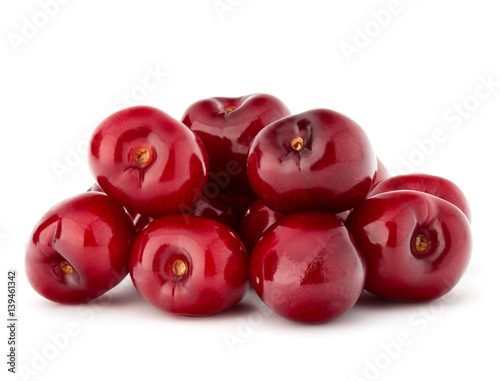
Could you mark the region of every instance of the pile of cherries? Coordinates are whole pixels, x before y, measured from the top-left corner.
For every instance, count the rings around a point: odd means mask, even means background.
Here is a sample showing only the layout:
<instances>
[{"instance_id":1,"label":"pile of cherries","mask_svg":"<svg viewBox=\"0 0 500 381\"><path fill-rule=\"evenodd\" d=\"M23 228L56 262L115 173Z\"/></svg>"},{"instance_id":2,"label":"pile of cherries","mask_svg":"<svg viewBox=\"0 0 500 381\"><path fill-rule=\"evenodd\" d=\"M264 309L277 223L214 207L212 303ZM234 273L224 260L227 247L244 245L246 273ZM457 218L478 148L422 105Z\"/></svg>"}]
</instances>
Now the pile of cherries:
<instances>
[{"instance_id":1,"label":"pile of cherries","mask_svg":"<svg viewBox=\"0 0 500 381\"><path fill-rule=\"evenodd\" d=\"M97 183L88 191L61 202L49 210L36 225L26 248L26 271L30 283L39 294L54 302L73 304L89 302L116 286L129 274L140 295L154 306L171 313L201 316L220 312L238 303L251 284L258 295L275 313L292 320L309 323L327 322L354 306L364 289L383 298L407 302L428 301L444 295L457 284L467 267L471 252L470 210L464 195L455 184L440 177L418 174L391 177L376 156L364 131L352 120L336 111L317 109L293 115L278 98L265 94L255 94L238 98L210 98L196 102L187 109L181 122L153 107L141 106L124 109L106 118L95 130L90 141L89 164Z\"/></svg>"}]
</instances>

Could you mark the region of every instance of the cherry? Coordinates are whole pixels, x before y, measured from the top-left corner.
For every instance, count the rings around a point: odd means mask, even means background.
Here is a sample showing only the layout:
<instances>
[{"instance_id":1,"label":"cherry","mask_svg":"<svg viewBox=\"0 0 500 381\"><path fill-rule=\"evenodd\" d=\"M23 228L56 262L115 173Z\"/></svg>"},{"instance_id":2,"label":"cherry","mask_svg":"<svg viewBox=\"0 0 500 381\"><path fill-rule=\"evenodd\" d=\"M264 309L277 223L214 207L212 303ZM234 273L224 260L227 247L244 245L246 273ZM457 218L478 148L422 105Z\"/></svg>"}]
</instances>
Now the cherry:
<instances>
[{"instance_id":1,"label":"cherry","mask_svg":"<svg viewBox=\"0 0 500 381\"><path fill-rule=\"evenodd\" d=\"M304 113L286 117L267 126L256 136L249 150L247 171L252 187L257 195L270 208L282 214L287 214L304 209L321 209L336 213L349 210L364 200L372 186L377 166L376 157L364 132L355 122L343 115L333 111L324 109L316 109Z\"/></svg>"},{"instance_id":2,"label":"cherry","mask_svg":"<svg viewBox=\"0 0 500 381\"><path fill-rule=\"evenodd\" d=\"M150 303L160 309L177 314L201 316L213 314L227 309L240 301L248 288L248 266L249 258L242 242L232 230L222 223L201 217L181 215L169 215L154 220L139 234L132 248L130 267L131 277L139 293Z\"/></svg>"},{"instance_id":3,"label":"cherry","mask_svg":"<svg viewBox=\"0 0 500 381\"><path fill-rule=\"evenodd\" d=\"M384 193L368 198L351 212L345 223L367 265L366 290L381 297L399 301L427 301L444 295L456 285L466 270L470 257L472 245L472 236L469 223L465 215L454 205L437 197L418 191L401 190Z\"/></svg>"},{"instance_id":4,"label":"cherry","mask_svg":"<svg viewBox=\"0 0 500 381\"><path fill-rule=\"evenodd\" d=\"M95 192L87 192L61 202L50 209L36 224L26 249L25 264L28 280L33 288L42 296L54 302L72 304L88 302L98 297L118 284L128 273L129 256L134 237L134 227L131 219L123 207L104 194Z\"/></svg>"},{"instance_id":5,"label":"cherry","mask_svg":"<svg viewBox=\"0 0 500 381\"><path fill-rule=\"evenodd\" d=\"M89 161L91 170L104 192L131 211L151 217L156 217L171 213L179 213L182 209L193 207L207 183L208 165L208 156L202 143L196 135L182 124L160 110L145 106L137 106L118 111L104 120L94 132L91 139Z\"/></svg>"},{"instance_id":6,"label":"cherry","mask_svg":"<svg viewBox=\"0 0 500 381\"><path fill-rule=\"evenodd\" d=\"M266 94L253 94L236 98L217 97L200 100L188 107L181 121L199 136L207 148L209 159L212 179L221 185L221 193L242 196L253 196L253 191L250 186L246 172L247 156L249 147L256 134L268 124L290 114L286 106L276 97Z\"/></svg>"},{"instance_id":7,"label":"cherry","mask_svg":"<svg viewBox=\"0 0 500 381\"><path fill-rule=\"evenodd\" d=\"M250 279L255 290L264 303L279 315L292 320L307 323L319 323L328 321L344 313L353 306L363 291L365 276L364 264L351 240L349 233L340 220L329 213L318 211L302 211L284 217L270 228L257 243L251 256L250 269Z\"/></svg>"}]
</instances>

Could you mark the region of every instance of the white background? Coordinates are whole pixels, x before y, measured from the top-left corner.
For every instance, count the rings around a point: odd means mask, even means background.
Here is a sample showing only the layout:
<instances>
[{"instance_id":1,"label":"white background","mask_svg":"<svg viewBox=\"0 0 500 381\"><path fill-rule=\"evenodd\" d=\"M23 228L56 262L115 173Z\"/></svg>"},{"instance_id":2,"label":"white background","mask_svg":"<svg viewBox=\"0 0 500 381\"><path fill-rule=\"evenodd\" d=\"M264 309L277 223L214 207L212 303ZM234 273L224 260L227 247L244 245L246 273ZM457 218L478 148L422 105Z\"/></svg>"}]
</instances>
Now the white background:
<instances>
[{"instance_id":1,"label":"white background","mask_svg":"<svg viewBox=\"0 0 500 381\"><path fill-rule=\"evenodd\" d=\"M1 300L2 316L6 315L7 269L18 269L19 346L18 369L33 370L30 380L147 379L189 379L252 380L263 379L388 380L492 379L497 373L498 314L499 224L498 182L500 109L500 30L498 2L491 0L460 1L402 0L394 8L389 1L271 1L267 0L131 1L68 1L47 13L37 1L3 1L0 7L0 105L2 196L0 200ZM469 198L473 214L474 247L471 265L456 290L438 302L416 305L385 303L366 295L347 314L325 325L309 326L289 322L260 307L254 294L249 294L237 308L209 318L179 318L150 307L136 292L128 278L102 302L81 307L61 306L44 300L29 287L24 274L24 246L37 219L56 202L87 189L93 182L83 154L89 132L127 98L133 103L157 106L178 119L190 103L209 96L237 96L263 91L278 96L296 113L321 106L337 110L356 120L368 133L379 156L394 174L410 170L443 176L457 183ZM7 329L0 336L0 378L6 378ZM146 89L140 88L149 71L163 72ZM66 329L74 335L55 348L52 336L62 337ZM407 345L396 351L393 343L404 335ZM228 337L239 340L232 347L225 342ZM391 346L394 358L389 358L384 347ZM489 90L481 83L491 81ZM441 137L431 145L431 137ZM407 160L413 168L400 164Z\"/></svg>"}]
</instances>

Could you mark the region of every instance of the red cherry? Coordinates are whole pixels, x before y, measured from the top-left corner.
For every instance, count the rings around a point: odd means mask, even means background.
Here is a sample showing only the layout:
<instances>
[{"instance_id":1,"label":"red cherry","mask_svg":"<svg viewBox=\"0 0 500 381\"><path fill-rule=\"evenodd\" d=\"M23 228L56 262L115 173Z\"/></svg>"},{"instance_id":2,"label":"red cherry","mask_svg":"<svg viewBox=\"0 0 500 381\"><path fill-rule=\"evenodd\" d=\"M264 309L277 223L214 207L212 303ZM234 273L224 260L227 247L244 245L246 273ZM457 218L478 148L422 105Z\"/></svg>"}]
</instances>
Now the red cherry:
<instances>
[{"instance_id":1,"label":"red cherry","mask_svg":"<svg viewBox=\"0 0 500 381\"><path fill-rule=\"evenodd\" d=\"M207 148L211 171L210 178L218 184L221 194L228 194L244 196L253 196L253 191L250 186L246 172L246 166L248 150L253 139L260 130L270 123L290 114L286 106L276 97L266 94L254 94L237 98L215 97L201 100L189 106L181 120L199 136Z\"/></svg>"},{"instance_id":2,"label":"red cherry","mask_svg":"<svg viewBox=\"0 0 500 381\"><path fill-rule=\"evenodd\" d=\"M95 192L88 192L71 198L59 203L50 209L40 220L35 227L26 249L25 266L28 279L32 287L41 295L54 302L73 304L88 302L98 297L118 284L128 273L129 256L134 237L134 227L131 219L123 207L104 194Z\"/></svg>"},{"instance_id":3,"label":"red cherry","mask_svg":"<svg viewBox=\"0 0 500 381\"><path fill-rule=\"evenodd\" d=\"M250 270L250 279L255 290L265 304L278 314L289 319L306 323L319 323L328 321L344 313L354 305L363 290L365 275L364 265L346 229L338 218L326 212L314 211L302 211L284 217L277 223L271 227L256 245L251 257Z\"/></svg>"},{"instance_id":4,"label":"red cherry","mask_svg":"<svg viewBox=\"0 0 500 381\"><path fill-rule=\"evenodd\" d=\"M224 224L208 219L194 216L178 215L169 215L154 220L139 234L133 246L130 265L131 277L139 293L150 303L160 309L177 314L203 316L220 312L238 303L244 295L248 287L248 255L241 241L234 232Z\"/></svg>"},{"instance_id":5,"label":"red cherry","mask_svg":"<svg viewBox=\"0 0 500 381\"><path fill-rule=\"evenodd\" d=\"M324 109L317 109L284 118L265 127L255 138L249 151L247 171L252 187L257 195L270 208L280 213L285 214L304 209L321 209L336 213L351 209L365 199L372 186L377 164L372 148L364 132L355 122L343 115L333 111Z\"/></svg>"},{"instance_id":6,"label":"red cherry","mask_svg":"<svg viewBox=\"0 0 500 381\"><path fill-rule=\"evenodd\" d=\"M466 270L470 257L472 245L472 236L469 222L463 213L454 205L437 197L418 191L402 191L384 193L368 198L352 211L345 223L367 265L366 290L385 298L401 301L427 301L444 295L456 285Z\"/></svg>"},{"instance_id":7,"label":"red cherry","mask_svg":"<svg viewBox=\"0 0 500 381\"><path fill-rule=\"evenodd\" d=\"M413 190L427 193L447 201L455 205L471 220L471 211L467 199L459 187L449 180L436 176L424 174L410 174L408 175L394 176L380 183L370 191L370 196L397 190Z\"/></svg>"},{"instance_id":8,"label":"red cherry","mask_svg":"<svg viewBox=\"0 0 500 381\"><path fill-rule=\"evenodd\" d=\"M104 120L96 129L91 139L89 161L91 170L104 192L131 211L153 217L171 213L179 213L182 208L189 208L195 204L207 181L208 159L205 148L197 136L182 124L160 110L145 106L138 106L119 111Z\"/></svg>"}]
</instances>

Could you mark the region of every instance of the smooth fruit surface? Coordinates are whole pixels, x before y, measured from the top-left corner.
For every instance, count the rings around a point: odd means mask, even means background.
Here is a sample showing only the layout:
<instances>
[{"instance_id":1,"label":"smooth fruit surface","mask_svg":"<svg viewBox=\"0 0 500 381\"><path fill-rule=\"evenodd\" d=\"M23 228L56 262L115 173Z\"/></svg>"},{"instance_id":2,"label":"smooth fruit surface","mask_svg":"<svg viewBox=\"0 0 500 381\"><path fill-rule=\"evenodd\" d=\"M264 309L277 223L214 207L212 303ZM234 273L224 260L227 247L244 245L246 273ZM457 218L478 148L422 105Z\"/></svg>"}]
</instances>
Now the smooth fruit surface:
<instances>
[{"instance_id":1,"label":"smooth fruit surface","mask_svg":"<svg viewBox=\"0 0 500 381\"><path fill-rule=\"evenodd\" d=\"M411 174L396 176L389 178L375 186L370 193L371 196L387 192L398 190L413 190L427 193L445 200L457 206L467 217L471 222L471 212L469 204L464 194L457 185L450 181L441 177L425 174Z\"/></svg>"},{"instance_id":2,"label":"smooth fruit surface","mask_svg":"<svg viewBox=\"0 0 500 381\"><path fill-rule=\"evenodd\" d=\"M242 242L233 231L224 224L201 217L181 215L169 215L154 220L139 234L133 246L130 265L131 277L135 286L144 299L159 309L178 314L199 316L213 314L229 308L240 301L248 287L248 266L249 258Z\"/></svg>"},{"instance_id":3,"label":"smooth fruit surface","mask_svg":"<svg viewBox=\"0 0 500 381\"><path fill-rule=\"evenodd\" d=\"M134 228L131 218L123 207L104 194L95 192L88 192L58 203L45 214L36 225L26 248L25 264L27 276L31 285L38 293L51 301L70 304L83 303L94 299L115 286L128 274L129 255L134 238Z\"/></svg>"},{"instance_id":4,"label":"smooth fruit surface","mask_svg":"<svg viewBox=\"0 0 500 381\"><path fill-rule=\"evenodd\" d=\"M187 126L199 136L205 145L208 152L212 179L221 185L221 194L227 194L243 196L252 196L253 192L250 186L246 171L246 163L249 146L258 132L270 123L290 114L288 108L276 97L266 94L252 94L250 95L236 98L216 97L201 100L189 106L181 120Z\"/></svg>"},{"instance_id":5,"label":"smooth fruit surface","mask_svg":"<svg viewBox=\"0 0 500 381\"><path fill-rule=\"evenodd\" d=\"M264 303L281 316L296 321L308 323L319 323L328 321L340 315L352 307L362 293L365 277L364 265L346 229L340 220L329 213L317 211L302 211L284 217L269 229L255 247L251 257L250 272L250 279L255 290Z\"/></svg>"},{"instance_id":6,"label":"smooth fruit surface","mask_svg":"<svg viewBox=\"0 0 500 381\"><path fill-rule=\"evenodd\" d=\"M97 192L101 193L106 194L102 189L97 183L95 183L86 191L89 192ZM136 212L130 211L125 208L125 209L130 216L131 216L132 220L136 220L134 219L140 215Z\"/></svg>"},{"instance_id":7,"label":"smooth fruit surface","mask_svg":"<svg viewBox=\"0 0 500 381\"><path fill-rule=\"evenodd\" d=\"M437 197L422 192L401 190L385 193L370 197L352 211L345 223L367 265L366 290L385 298L400 301L425 301L437 298L447 293L456 285L466 270L470 258L472 246L472 236L469 222L465 216L456 206Z\"/></svg>"},{"instance_id":8,"label":"smooth fruit surface","mask_svg":"<svg viewBox=\"0 0 500 381\"><path fill-rule=\"evenodd\" d=\"M94 132L91 139L89 160L91 171L104 192L129 210L144 215L154 217L172 213L180 213L181 209L192 207L196 202L205 187L209 170L207 153L200 139L184 125L160 110L145 106L137 106L118 111L104 120Z\"/></svg>"},{"instance_id":9,"label":"smooth fruit surface","mask_svg":"<svg viewBox=\"0 0 500 381\"><path fill-rule=\"evenodd\" d=\"M270 208L282 214L286 214L305 209L318 209L336 213L349 210L364 200L372 186L377 166L376 156L365 133L354 121L339 113L325 109L317 109L284 118L265 127L255 138L250 148L247 169L251 185L257 195Z\"/></svg>"}]
</instances>

